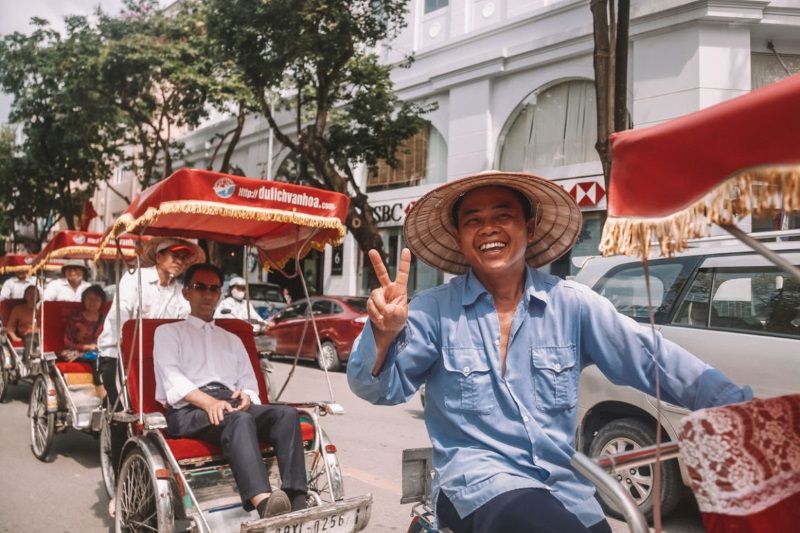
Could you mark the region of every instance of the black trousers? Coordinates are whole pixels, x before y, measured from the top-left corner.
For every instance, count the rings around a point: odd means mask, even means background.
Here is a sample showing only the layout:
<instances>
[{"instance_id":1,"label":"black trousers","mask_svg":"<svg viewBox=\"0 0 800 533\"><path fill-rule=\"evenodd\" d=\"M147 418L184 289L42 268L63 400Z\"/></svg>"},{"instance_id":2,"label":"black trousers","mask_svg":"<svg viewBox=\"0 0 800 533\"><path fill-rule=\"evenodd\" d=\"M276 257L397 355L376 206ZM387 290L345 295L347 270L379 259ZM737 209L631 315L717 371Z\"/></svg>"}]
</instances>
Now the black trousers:
<instances>
[{"instance_id":1,"label":"black trousers","mask_svg":"<svg viewBox=\"0 0 800 533\"><path fill-rule=\"evenodd\" d=\"M252 404L247 410L224 414L223 420L217 427L211 424L205 411L194 406L188 406L178 409L169 409L166 416L169 435L176 437L189 437L199 439L220 446L231 467L245 510L253 510L250 499L259 494L271 491L266 467L262 459L259 440L268 440L274 449L282 481L281 489L290 493L306 493L307 487L304 452L298 410L286 405L262 405ZM218 399L230 399L232 392L227 389L202 389L200 389Z\"/></svg>"},{"instance_id":2,"label":"black trousers","mask_svg":"<svg viewBox=\"0 0 800 533\"><path fill-rule=\"evenodd\" d=\"M97 363L102 383L107 393L106 400L106 409L110 412L113 406L117 412L123 410L121 403L117 403L119 393L117 386L117 370L118 358L101 357L98 357ZM111 456L112 464L114 468L115 475L118 475L120 466L122 449L128 437L127 432L127 427L123 424L116 423L110 425Z\"/></svg>"},{"instance_id":3,"label":"black trousers","mask_svg":"<svg viewBox=\"0 0 800 533\"><path fill-rule=\"evenodd\" d=\"M456 533L484 533L503 532L526 533L611 533L611 529L607 521L603 520L587 528L579 521L577 517L566 509L561 502L546 489L524 488L506 492L492 499L464 518L460 518L453 505L443 492L440 492L437 502L437 513L441 527L448 527Z\"/></svg>"}]
</instances>

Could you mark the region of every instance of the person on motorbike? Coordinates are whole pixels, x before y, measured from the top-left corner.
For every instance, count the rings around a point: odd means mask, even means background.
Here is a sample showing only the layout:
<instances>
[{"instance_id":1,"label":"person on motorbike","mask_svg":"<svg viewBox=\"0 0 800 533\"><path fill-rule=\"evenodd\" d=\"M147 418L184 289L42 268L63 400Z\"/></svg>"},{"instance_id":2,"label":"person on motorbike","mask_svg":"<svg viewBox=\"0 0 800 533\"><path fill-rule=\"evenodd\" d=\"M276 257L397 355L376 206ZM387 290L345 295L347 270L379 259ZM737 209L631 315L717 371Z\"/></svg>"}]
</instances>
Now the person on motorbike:
<instances>
[{"instance_id":1,"label":"person on motorbike","mask_svg":"<svg viewBox=\"0 0 800 533\"><path fill-rule=\"evenodd\" d=\"M245 280L241 277L237 276L230 280L229 285L229 296L223 299L219 304L215 312L215 318L237 318L251 323L255 333L263 331L266 323L258 313L253 305L247 301L246 294L247 289Z\"/></svg>"},{"instance_id":2,"label":"person on motorbike","mask_svg":"<svg viewBox=\"0 0 800 533\"><path fill-rule=\"evenodd\" d=\"M734 385L724 375L652 330L617 312L611 303L585 286L544 273L537 269L567 253L581 231L581 210L559 185L529 174L487 172L457 180L433 190L417 202L406 219L403 235L416 256L431 266L458 275L445 284L420 293L408 304L407 287L411 254L403 249L396 279L392 281L376 249L368 253L381 286L371 292L367 305L369 320L355 342L346 368L350 387L359 396L374 404L394 405L409 400L424 382L426 386L425 420L433 447L434 507L440 525L458 533L504 531L522 532L611 532L590 482L572 470L580 369L593 363L612 380L655 395L657 384L665 401L694 409L750 400L753 391Z\"/></svg>"}]
</instances>

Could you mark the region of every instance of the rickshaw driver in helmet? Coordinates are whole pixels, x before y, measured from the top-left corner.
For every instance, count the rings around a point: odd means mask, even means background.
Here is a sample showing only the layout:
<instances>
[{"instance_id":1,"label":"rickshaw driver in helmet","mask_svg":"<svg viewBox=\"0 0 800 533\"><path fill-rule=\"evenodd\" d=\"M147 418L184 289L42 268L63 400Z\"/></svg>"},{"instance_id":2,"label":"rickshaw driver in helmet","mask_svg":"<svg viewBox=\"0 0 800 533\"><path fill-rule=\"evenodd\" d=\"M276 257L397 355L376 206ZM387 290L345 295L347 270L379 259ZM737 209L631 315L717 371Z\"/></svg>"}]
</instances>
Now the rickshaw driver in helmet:
<instances>
[{"instance_id":1,"label":"rickshaw driver in helmet","mask_svg":"<svg viewBox=\"0 0 800 533\"><path fill-rule=\"evenodd\" d=\"M613 381L655 395L655 371L659 372L661 396L667 401L693 409L749 400L753 391L738 386L682 348L618 312L609 301L584 286L540 272L535 268L558 258L572 246L581 228L581 211L572 198L556 184L529 174L488 172L453 181L424 195L409 213L404 226L405 239L418 258L435 267L459 275L443 285L420 293L408 305L406 285L410 268L410 251L403 250L396 278L393 282L375 249L369 255L381 286L372 292L367 304L369 320L353 347L346 372L353 392L374 404L396 404L409 400L422 383L426 383L425 420L433 447L434 507L440 525L456 532L611 532L591 484L573 471L569 463L574 447L580 367L593 363Z\"/></svg>"},{"instance_id":2,"label":"rickshaw driver in helmet","mask_svg":"<svg viewBox=\"0 0 800 533\"><path fill-rule=\"evenodd\" d=\"M305 508L307 487L303 444L297 409L286 405L260 405L257 379L247 352L239 337L214 324L214 312L220 297L223 274L216 266L198 263L188 269L182 293L191 306L191 314L183 321L162 325L155 331L153 356L156 381L156 399L166 407L167 431L171 436L197 438L220 446L229 462L246 511L256 509L262 518ZM281 489L271 489L266 468L261 457L259 437L270 441L275 451L281 477Z\"/></svg>"},{"instance_id":3,"label":"rickshaw driver in helmet","mask_svg":"<svg viewBox=\"0 0 800 533\"><path fill-rule=\"evenodd\" d=\"M179 278L190 265L205 260L205 255L198 245L184 239L157 237L146 241L141 252L142 318L185 318L189 312L188 302L180 295L183 285ZM107 407L119 410L117 381L118 343L117 331L128 319L137 318L139 306L139 272L125 272L121 278L116 293L119 297L119 317L117 313L116 294L107 315L97 343L99 352L98 363L103 385L106 391ZM122 424L112 424L110 433L112 464L116 474L120 466L120 455L128 434ZM114 500L109 503L109 512L114 515Z\"/></svg>"}]
</instances>

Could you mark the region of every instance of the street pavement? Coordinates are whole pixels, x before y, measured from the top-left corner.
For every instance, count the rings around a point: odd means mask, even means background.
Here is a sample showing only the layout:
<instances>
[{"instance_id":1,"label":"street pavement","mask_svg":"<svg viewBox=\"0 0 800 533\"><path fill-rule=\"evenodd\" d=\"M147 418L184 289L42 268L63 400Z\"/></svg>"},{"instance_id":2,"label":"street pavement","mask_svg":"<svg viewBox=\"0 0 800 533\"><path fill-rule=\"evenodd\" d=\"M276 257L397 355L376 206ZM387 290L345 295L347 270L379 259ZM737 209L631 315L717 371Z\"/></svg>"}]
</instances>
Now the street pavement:
<instances>
[{"instance_id":1,"label":"street pavement","mask_svg":"<svg viewBox=\"0 0 800 533\"><path fill-rule=\"evenodd\" d=\"M25 413L31 385L23 384L11 388L8 401L0 407L0 532L73 532L88 533L109 531L112 525L107 515L107 498L101 483L97 438L73 431L57 435L51 463L43 463L34 458L30 450L29 423ZM405 405L390 407L372 406L354 396L349 390L344 373L329 373L335 398L346 410L345 415L322 418L323 425L337 448L345 480L345 489L348 497L372 492L374 499L371 521L366 531L373 533L406 532L410 519L411 505L400 505L401 485L401 455L403 449L429 446L421 405L417 396ZM312 364L300 363L282 399L286 401L327 400L329 395L324 373ZM665 521L664 531L671 533L692 533L704 531L690 496L683 501L676 514ZM275 383L280 387L292 366L285 360L275 362ZM612 527L615 533L628 531L624 524L614 521Z\"/></svg>"}]
</instances>

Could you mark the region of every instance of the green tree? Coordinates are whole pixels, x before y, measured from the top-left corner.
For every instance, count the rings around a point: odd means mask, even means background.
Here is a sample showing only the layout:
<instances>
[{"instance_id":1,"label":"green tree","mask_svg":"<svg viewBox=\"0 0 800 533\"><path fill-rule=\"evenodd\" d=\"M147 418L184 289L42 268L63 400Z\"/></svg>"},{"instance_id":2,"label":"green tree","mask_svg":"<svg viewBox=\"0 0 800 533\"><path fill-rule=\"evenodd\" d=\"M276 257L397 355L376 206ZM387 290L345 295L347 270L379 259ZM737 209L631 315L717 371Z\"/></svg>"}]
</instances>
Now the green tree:
<instances>
[{"instance_id":1,"label":"green tree","mask_svg":"<svg viewBox=\"0 0 800 533\"><path fill-rule=\"evenodd\" d=\"M347 3L336 0L209 0L208 30L218 42L224 55L234 60L279 142L290 149L298 159L297 166L308 171L299 178L317 186L350 195L352 200L346 223L362 250L382 249L382 243L366 195L357 184L352 171L354 165L364 163L373 170L380 159L395 165L398 146L425 122L420 116L434 107L401 101L395 95L390 77L391 66L381 64L374 51L377 46L392 39L404 27L408 0L353 0ZM284 129L277 123L275 109L288 109L294 118L291 127Z\"/></svg>"},{"instance_id":2,"label":"green tree","mask_svg":"<svg viewBox=\"0 0 800 533\"><path fill-rule=\"evenodd\" d=\"M33 228L31 236L34 249L59 220L63 220L68 228L74 228L85 202L94 191L98 183L111 175L115 159L119 154L120 117L115 108L92 90L98 75L92 63L84 61L86 57L94 55L100 46L100 38L85 17L66 17L64 35L50 27L46 20L34 19L34 31L29 35L14 33L0 38L0 86L13 97L10 120L21 128L23 142L19 146L5 138L6 148L12 154L3 163L4 170L0 184L0 200L7 211L13 213L15 224L28 224Z\"/></svg>"},{"instance_id":3,"label":"green tree","mask_svg":"<svg viewBox=\"0 0 800 533\"><path fill-rule=\"evenodd\" d=\"M217 143L209 168L213 165L222 146L227 143L218 170L226 172L231 168L231 158L244 126L247 114L254 109L255 101L231 61L216 55L217 49L207 39L205 3L199 0L185 0L161 11L153 2L146 0L128 0L122 13L114 16L99 13L98 29L104 43L98 62L102 75L98 90L124 114L130 127L125 139L127 145L134 148L125 161L137 176L141 185L145 187L171 174L175 160L181 156L183 148L176 138L208 116L209 110L214 108L236 115L236 124L233 129L209 140Z\"/></svg>"}]
</instances>

